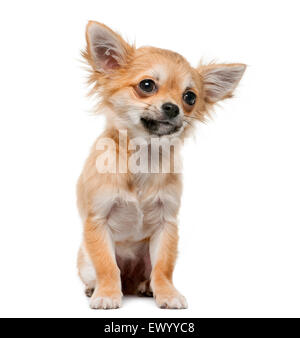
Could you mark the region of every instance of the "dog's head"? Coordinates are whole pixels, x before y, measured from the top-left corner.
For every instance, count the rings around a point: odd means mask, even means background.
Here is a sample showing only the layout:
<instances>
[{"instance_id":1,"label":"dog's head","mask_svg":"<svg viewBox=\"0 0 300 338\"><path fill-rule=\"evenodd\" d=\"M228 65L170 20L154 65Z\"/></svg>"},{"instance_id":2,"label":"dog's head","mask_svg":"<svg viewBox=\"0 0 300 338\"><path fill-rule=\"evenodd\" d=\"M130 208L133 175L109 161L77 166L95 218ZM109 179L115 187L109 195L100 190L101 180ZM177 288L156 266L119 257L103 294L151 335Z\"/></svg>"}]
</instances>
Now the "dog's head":
<instances>
[{"instance_id":1,"label":"dog's head","mask_svg":"<svg viewBox=\"0 0 300 338\"><path fill-rule=\"evenodd\" d=\"M142 47L137 49L126 42L119 35L103 24L92 21L88 23L86 32L87 48L83 54L92 68L90 82L94 84L93 91L100 94L102 106L112 124L118 128L125 128L135 135L156 135L160 136L167 135L179 135L197 120L203 121L207 113L213 104L226 98L231 97L245 70L245 64L217 64L201 65L197 68L193 68L182 56L172 51L151 47Z\"/></svg>"}]
</instances>

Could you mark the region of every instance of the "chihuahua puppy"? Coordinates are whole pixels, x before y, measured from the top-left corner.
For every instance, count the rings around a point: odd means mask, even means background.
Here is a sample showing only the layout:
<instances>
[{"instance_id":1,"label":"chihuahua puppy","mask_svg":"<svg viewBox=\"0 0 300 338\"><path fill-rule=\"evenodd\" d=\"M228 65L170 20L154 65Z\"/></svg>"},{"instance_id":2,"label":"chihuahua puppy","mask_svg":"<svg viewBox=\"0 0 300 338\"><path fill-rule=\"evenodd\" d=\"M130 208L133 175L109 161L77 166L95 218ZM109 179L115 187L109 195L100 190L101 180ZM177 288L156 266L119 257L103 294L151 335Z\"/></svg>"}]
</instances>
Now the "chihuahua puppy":
<instances>
[{"instance_id":1,"label":"chihuahua puppy","mask_svg":"<svg viewBox=\"0 0 300 338\"><path fill-rule=\"evenodd\" d=\"M99 99L97 111L106 115L107 123L105 131L97 140L92 148L77 185L78 208L84 227L83 241L78 256L78 265L79 275L86 287L86 295L90 297L90 307L94 309L112 309L120 307L123 294L136 294L153 297L160 308L180 309L187 308L186 298L173 286L172 275L176 259L178 238L177 219L182 189L181 176L179 171L173 170L180 165L180 146L173 147L167 154L162 154L161 141L166 140L173 145L172 141L176 139L182 140L186 137L196 121L204 121L215 103L232 96L245 70L245 65L237 63L231 64L201 64L194 69L182 56L172 51L151 47L136 48L124 41L122 37L103 24L90 20L86 30L87 49L82 53L90 68L89 82L92 86L92 91ZM147 150L146 156L140 156L139 160L148 162L143 170L137 170L135 154ZM154 144L159 144L158 153L153 157ZM139 145L135 148L131 142L134 138L139 140ZM158 170L152 171L148 169L159 162ZM107 162L111 164L108 171Z\"/></svg>"}]
</instances>

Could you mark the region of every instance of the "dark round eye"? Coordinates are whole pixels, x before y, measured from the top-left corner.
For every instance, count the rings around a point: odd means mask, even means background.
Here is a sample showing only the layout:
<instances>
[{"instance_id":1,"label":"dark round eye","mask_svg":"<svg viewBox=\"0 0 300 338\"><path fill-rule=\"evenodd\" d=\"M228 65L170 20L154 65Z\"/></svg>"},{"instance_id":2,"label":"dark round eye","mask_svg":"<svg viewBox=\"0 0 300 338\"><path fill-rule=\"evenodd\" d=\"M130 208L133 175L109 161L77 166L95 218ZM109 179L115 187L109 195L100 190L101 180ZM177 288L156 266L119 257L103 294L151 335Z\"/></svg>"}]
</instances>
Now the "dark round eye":
<instances>
[{"instance_id":1,"label":"dark round eye","mask_svg":"<svg viewBox=\"0 0 300 338\"><path fill-rule=\"evenodd\" d=\"M183 99L187 104L191 106L195 104L196 100L196 96L194 92L190 91L186 91L183 95Z\"/></svg>"},{"instance_id":2,"label":"dark round eye","mask_svg":"<svg viewBox=\"0 0 300 338\"><path fill-rule=\"evenodd\" d=\"M151 93L155 91L156 90L156 86L154 81L150 79L144 79L146 80L142 80L139 84L139 88L144 92L147 93Z\"/></svg>"}]
</instances>

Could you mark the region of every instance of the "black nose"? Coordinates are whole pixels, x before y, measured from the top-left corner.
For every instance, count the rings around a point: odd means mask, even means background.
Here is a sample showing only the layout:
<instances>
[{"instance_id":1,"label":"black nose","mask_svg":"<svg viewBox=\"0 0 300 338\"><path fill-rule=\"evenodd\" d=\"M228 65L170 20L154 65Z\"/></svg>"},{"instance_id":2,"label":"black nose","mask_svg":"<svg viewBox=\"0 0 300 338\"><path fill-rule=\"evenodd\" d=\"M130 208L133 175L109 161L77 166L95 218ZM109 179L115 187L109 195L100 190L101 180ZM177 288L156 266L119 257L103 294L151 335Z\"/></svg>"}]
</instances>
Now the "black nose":
<instances>
[{"instance_id":1,"label":"black nose","mask_svg":"<svg viewBox=\"0 0 300 338\"><path fill-rule=\"evenodd\" d=\"M163 104L162 107L163 112L165 113L168 118L175 118L179 113L179 109L177 105L168 102Z\"/></svg>"}]
</instances>

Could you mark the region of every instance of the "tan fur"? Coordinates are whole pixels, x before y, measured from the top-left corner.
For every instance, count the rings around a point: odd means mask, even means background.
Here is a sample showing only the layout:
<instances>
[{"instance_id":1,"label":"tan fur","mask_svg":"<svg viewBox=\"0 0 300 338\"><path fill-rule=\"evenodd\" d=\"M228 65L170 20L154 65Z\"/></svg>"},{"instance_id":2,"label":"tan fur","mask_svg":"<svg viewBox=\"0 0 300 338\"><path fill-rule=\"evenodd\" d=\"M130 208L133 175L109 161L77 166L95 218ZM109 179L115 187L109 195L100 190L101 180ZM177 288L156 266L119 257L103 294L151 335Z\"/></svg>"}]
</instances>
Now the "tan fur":
<instances>
[{"instance_id":1,"label":"tan fur","mask_svg":"<svg viewBox=\"0 0 300 338\"><path fill-rule=\"evenodd\" d=\"M107 126L105 131L98 139L93 146L77 185L78 207L84 226L84 240L78 256L79 275L89 290L95 289L91 299L91 308L115 308L120 306L122 293L151 292L144 287L150 283L157 303L161 308L187 308L186 299L173 287L172 276L176 258L178 237L177 222L182 187L180 174L174 172L153 174L149 173L98 173L95 162L102 151L97 149L97 141L108 137L116 142L117 164L119 156L119 129L126 129L129 140L136 136L144 136L149 142L149 135L139 122L139 112L154 114L153 109L149 112L146 107L155 107L155 114L159 114L157 107L169 100L180 107L181 117L185 122L177 136L182 139L186 137L195 120L203 121L213 102L206 96L205 79L209 79L210 71L219 65L200 66L196 69L191 67L187 61L179 54L166 50L150 47L137 48L128 44L117 34L104 25L91 21L87 27L87 50L82 54L91 67L89 83L93 85L92 93L101 98L96 111L105 113L107 120ZM112 64L114 68L102 71L100 60L95 60L97 49L91 47L90 31L97 32L97 27L102 35L118 42L116 49L112 49L112 53L117 53L118 65L108 54L99 55L104 59L108 56L108 64ZM137 87L140 81L148 77L157 82L159 89L155 94L148 97L141 96ZM197 96L196 104L189 108L183 101L182 96L187 87L191 88ZM175 150L173 155L176 163L181 161L179 151ZM224 92L222 99L232 96L232 91ZM127 157L133 150L126 149ZM238 82L239 78L232 86L233 90ZM108 46L110 42L104 41L103 45ZM147 147L151 149L150 142Z\"/></svg>"}]
</instances>

